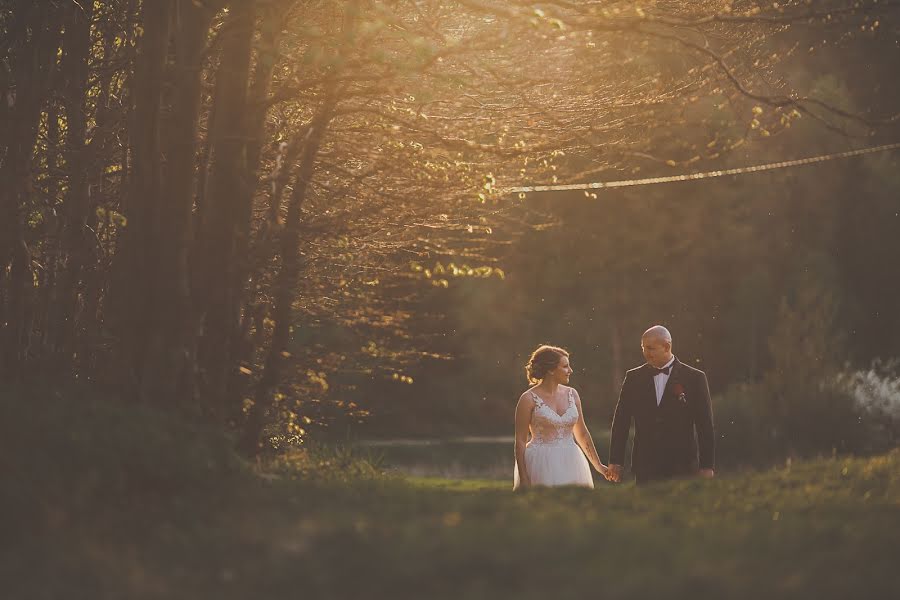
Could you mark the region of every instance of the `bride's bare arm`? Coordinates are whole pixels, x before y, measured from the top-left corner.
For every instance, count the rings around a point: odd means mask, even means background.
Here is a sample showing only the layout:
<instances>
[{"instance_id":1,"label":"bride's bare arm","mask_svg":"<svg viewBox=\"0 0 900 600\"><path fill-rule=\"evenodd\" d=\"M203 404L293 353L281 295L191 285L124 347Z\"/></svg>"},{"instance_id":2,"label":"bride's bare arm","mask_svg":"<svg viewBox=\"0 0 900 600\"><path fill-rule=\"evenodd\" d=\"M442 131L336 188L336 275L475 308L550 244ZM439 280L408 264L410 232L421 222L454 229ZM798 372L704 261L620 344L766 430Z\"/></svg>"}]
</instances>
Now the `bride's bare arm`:
<instances>
[{"instance_id":1,"label":"bride's bare arm","mask_svg":"<svg viewBox=\"0 0 900 600\"><path fill-rule=\"evenodd\" d=\"M525 461L525 450L528 439L530 420L534 407L534 403L526 394L522 394L517 404L515 414L515 458L518 469L521 486L526 487L531 485L530 475L527 473L527 469Z\"/></svg>"},{"instance_id":2,"label":"bride's bare arm","mask_svg":"<svg viewBox=\"0 0 900 600\"><path fill-rule=\"evenodd\" d=\"M580 398L577 391L573 390L578 411L578 421L574 428L574 433L576 441L582 449L590 462L598 472L605 476L607 472L607 468L601 461L597 452L593 441L584 419L582 405Z\"/></svg>"}]
</instances>

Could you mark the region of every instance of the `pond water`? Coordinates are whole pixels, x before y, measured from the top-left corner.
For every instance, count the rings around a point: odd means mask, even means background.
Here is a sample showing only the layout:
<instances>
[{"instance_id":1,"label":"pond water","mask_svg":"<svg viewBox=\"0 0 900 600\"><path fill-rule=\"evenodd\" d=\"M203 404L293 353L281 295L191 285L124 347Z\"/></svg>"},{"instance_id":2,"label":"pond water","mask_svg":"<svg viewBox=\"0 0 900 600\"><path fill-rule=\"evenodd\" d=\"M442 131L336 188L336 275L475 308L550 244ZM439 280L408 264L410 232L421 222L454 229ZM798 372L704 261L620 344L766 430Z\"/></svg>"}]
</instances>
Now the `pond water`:
<instances>
[{"instance_id":1,"label":"pond water","mask_svg":"<svg viewBox=\"0 0 900 600\"><path fill-rule=\"evenodd\" d=\"M471 436L445 439L403 439L365 440L357 442L356 446L364 449L380 459L386 468L416 477L438 477L458 479L487 479L512 481L514 465L514 438L510 436L481 437ZM605 463L608 445L608 435L594 435L595 444Z\"/></svg>"}]
</instances>

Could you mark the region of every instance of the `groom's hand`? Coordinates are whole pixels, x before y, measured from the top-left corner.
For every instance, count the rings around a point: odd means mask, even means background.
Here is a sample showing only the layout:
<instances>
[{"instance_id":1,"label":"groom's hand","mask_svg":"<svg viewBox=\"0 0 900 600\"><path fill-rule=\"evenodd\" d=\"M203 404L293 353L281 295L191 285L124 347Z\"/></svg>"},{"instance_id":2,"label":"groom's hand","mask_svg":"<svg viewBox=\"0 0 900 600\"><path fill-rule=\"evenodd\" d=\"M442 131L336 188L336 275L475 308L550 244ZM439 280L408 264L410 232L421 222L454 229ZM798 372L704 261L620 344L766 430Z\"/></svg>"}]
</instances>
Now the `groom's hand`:
<instances>
[{"instance_id":1,"label":"groom's hand","mask_svg":"<svg viewBox=\"0 0 900 600\"><path fill-rule=\"evenodd\" d=\"M700 469L698 473L699 478L713 478L714 476L714 470L712 469Z\"/></svg>"},{"instance_id":2,"label":"groom's hand","mask_svg":"<svg viewBox=\"0 0 900 600\"><path fill-rule=\"evenodd\" d=\"M621 482L622 466L620 465L614 464L610 464L607 471L606 476L607 481L616 482Z\"/></svg>"}]
</instances>

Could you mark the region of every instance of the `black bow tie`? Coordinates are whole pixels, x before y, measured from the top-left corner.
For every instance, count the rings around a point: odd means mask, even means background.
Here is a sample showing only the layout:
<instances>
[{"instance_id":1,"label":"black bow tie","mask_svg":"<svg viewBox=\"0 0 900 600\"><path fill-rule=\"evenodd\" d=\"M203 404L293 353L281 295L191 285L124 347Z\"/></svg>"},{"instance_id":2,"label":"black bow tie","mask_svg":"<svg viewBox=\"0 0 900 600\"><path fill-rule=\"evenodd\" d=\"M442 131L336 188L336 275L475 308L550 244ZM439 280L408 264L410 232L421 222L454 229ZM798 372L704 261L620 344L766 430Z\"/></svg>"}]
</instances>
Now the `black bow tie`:
<instances>
[{"instance_id":1,"label":"black bow tie","mask_svg":"<svg viewBox=\"0 0 900 600\"><path fill-rule=\"evenodd\" d=\"M672 365L662 368L655 368L651 366L650 368L652 376L655 376L660 374L664 374L669 375Z\"/></svg>"}]
</instances>

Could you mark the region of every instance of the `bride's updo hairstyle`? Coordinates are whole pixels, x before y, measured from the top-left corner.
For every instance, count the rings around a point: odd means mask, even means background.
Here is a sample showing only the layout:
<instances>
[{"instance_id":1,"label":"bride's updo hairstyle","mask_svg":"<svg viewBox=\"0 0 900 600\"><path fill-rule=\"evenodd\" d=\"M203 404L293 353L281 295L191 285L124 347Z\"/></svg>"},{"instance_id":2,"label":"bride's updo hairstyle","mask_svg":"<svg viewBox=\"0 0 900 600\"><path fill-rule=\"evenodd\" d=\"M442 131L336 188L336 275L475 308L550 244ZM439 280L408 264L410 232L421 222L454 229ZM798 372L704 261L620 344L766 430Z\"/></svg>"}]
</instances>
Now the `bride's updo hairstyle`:
<instances>
[{"instance_id":1,"label":"bride's updo hairstyle","mask_svg":"<svg viewBox=\"0 0 900 600\"><path fill-rule=\"evenodd\" d=\"M559 364L562 357L568 357L569 353L564 349L558 347L546 345L541 345L532 353L525 366L525 370L527 379L530 384L536 384L546 376L548 372L556 368Z\"/></svg>"}]
</instances>

